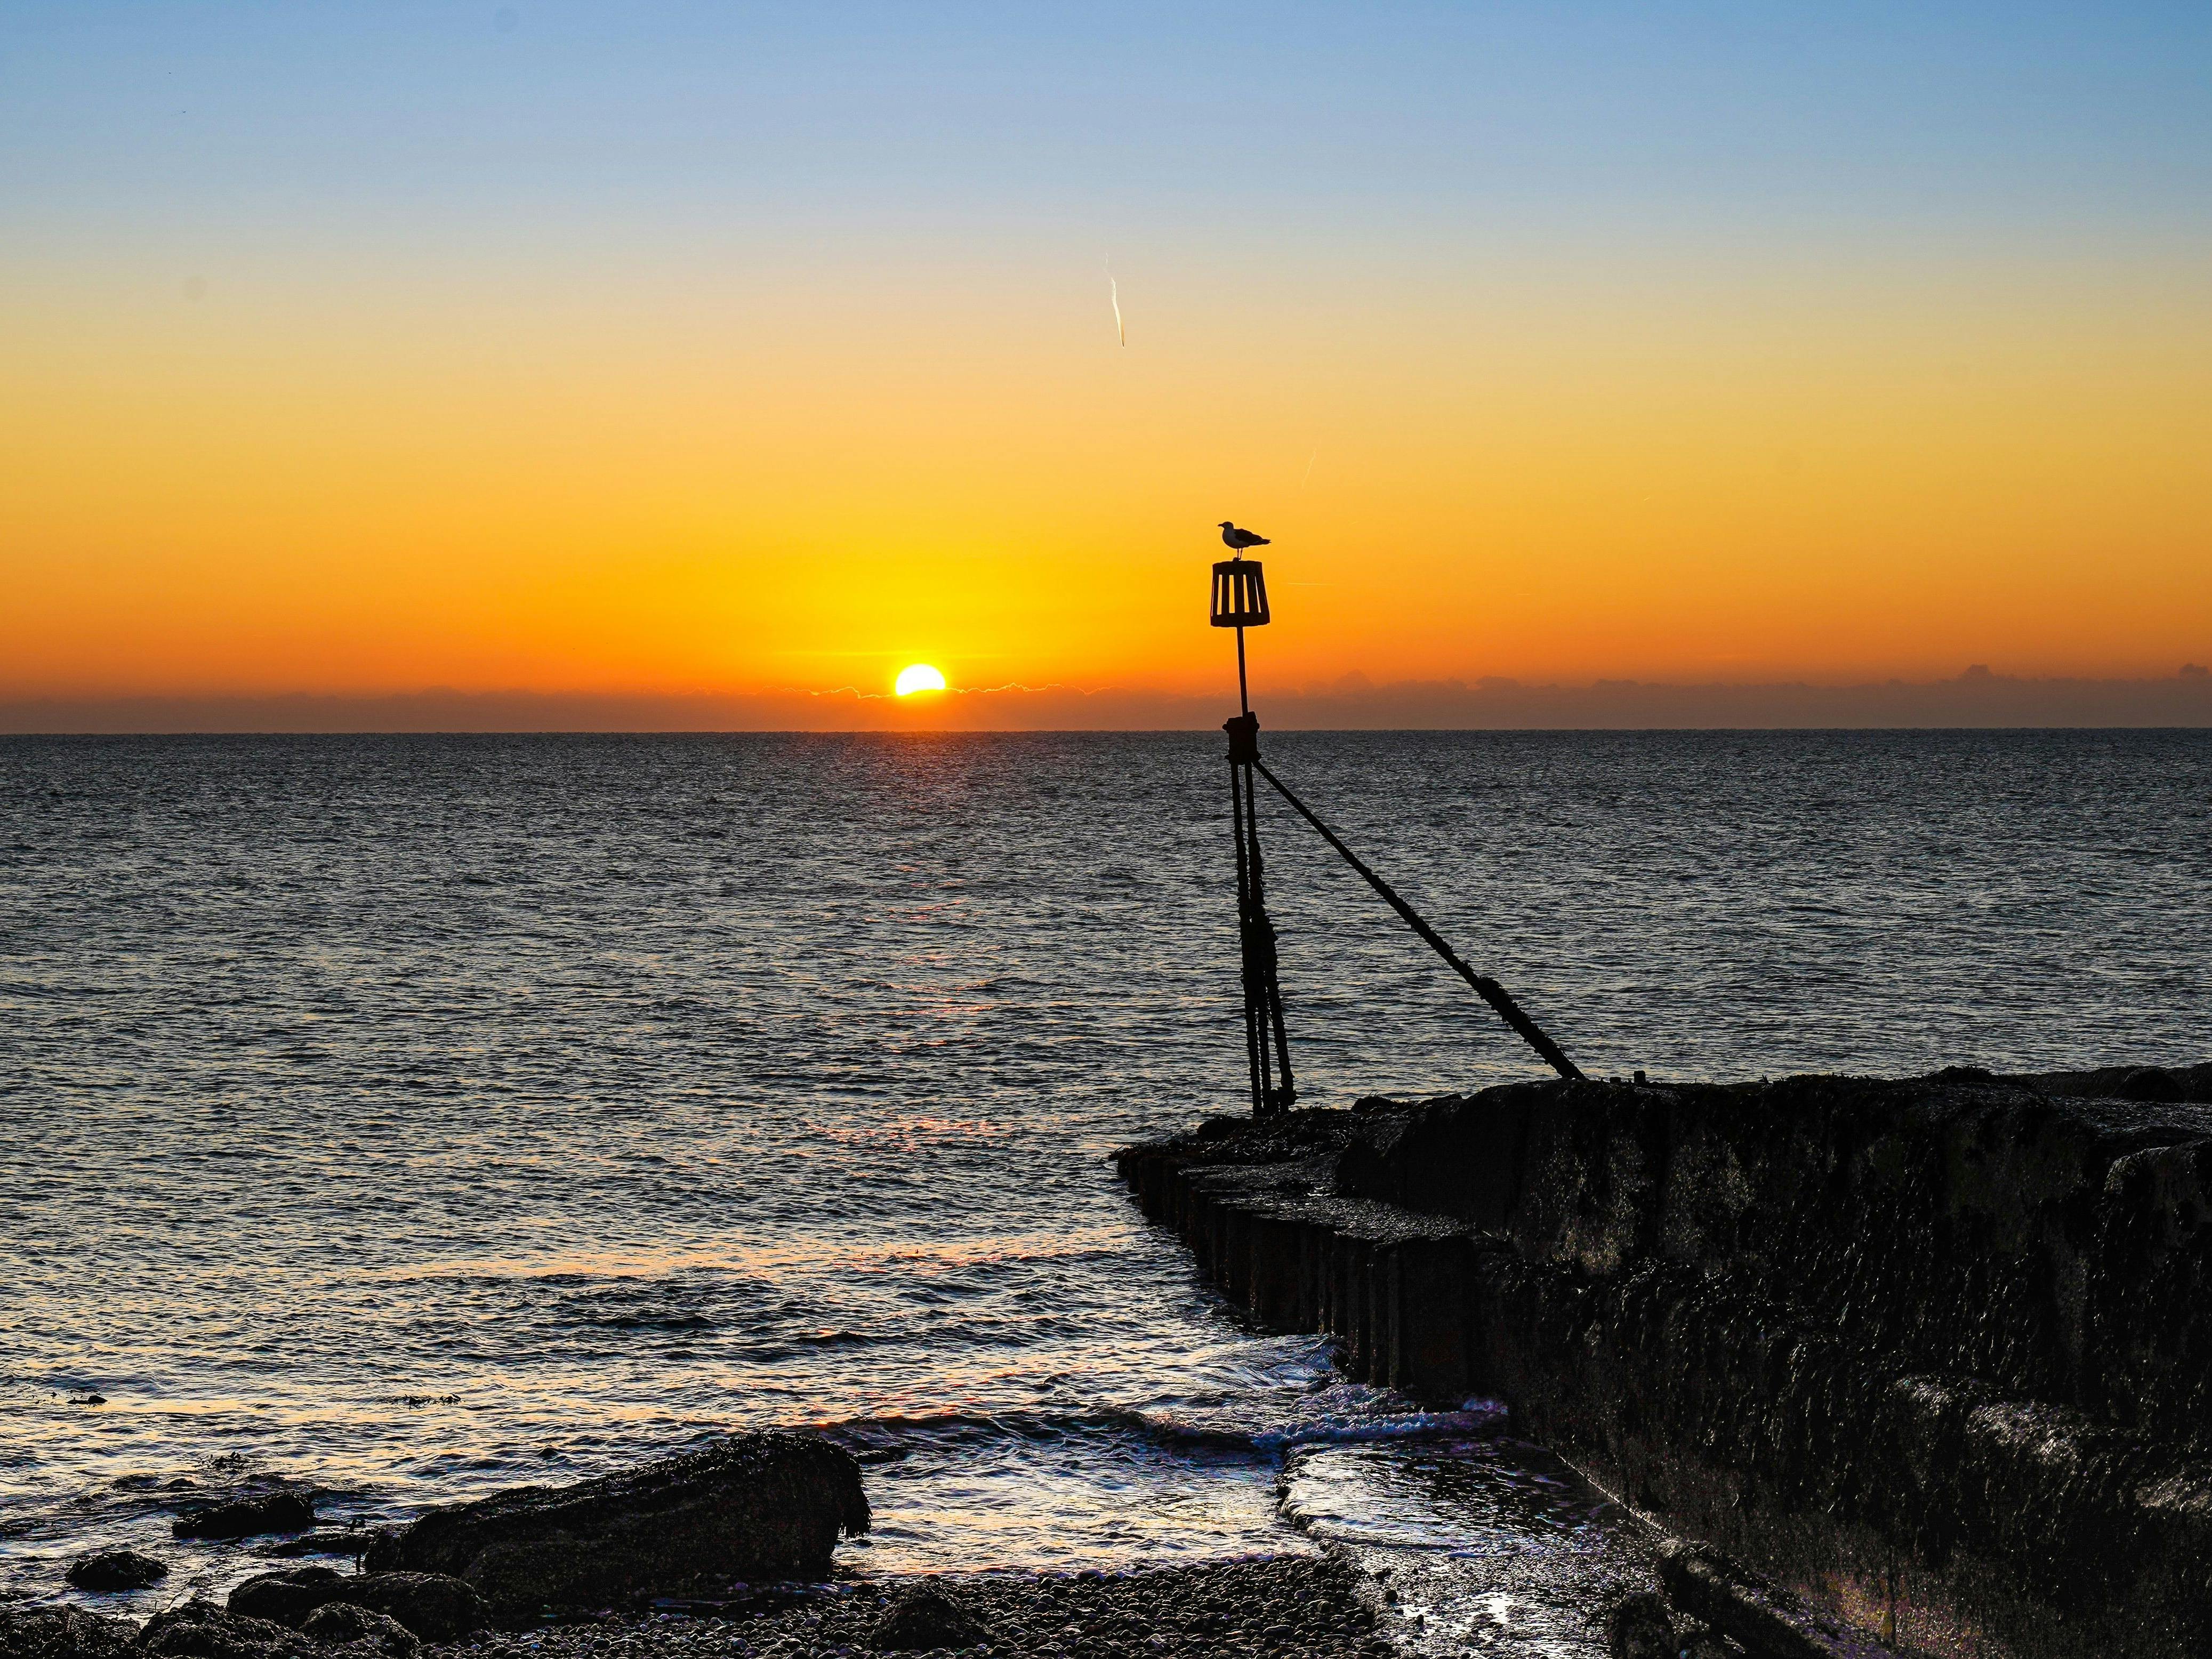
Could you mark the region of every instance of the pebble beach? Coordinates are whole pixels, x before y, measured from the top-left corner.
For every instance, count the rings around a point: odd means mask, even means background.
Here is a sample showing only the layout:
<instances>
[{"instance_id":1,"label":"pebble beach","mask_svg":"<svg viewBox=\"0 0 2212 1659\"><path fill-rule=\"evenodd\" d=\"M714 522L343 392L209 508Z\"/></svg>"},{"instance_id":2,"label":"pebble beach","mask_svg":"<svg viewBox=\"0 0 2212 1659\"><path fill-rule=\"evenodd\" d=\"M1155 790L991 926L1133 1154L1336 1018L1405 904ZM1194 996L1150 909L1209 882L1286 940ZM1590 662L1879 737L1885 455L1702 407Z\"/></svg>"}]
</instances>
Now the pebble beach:
<instances>
[{"instance_id":1,"label":"pebble beach","mask_svg":"<svg viewBox=\"0 0 2212 1659\"><path fill-rule=\"evenodd\" d=\"M1285 1657L1382 1654L1392 1650L1378 1629L1374 1583L1334 1560L1279 1558L1124 1573L1061 1576L988 1575L839 1585L803 1600L696 1613L662 1612L643 1620L621 1620L481 1634L468 1642L426 1650L427 1659L830 1659L872 1651L959 1651L982 1656L1084 1655L1103 1659L1152 1659L1152 1656L1252 1653ZM884 1648L878 1640L887 1621L915 1594L942 1597L975 1623L983 1639L938 1648Z\"/></svg>"}]
</instances>

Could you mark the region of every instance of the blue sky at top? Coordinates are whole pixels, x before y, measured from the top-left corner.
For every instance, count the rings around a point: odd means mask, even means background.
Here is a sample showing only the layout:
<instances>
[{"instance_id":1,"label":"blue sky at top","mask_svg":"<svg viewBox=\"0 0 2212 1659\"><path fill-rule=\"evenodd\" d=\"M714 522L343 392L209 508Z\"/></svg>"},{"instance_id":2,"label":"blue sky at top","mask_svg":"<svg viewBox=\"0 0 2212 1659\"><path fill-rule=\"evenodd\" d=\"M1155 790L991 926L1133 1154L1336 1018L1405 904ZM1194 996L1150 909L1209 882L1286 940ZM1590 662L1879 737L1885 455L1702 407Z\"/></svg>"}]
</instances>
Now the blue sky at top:
<instances>
[{"instance_id":1,"label":"blue sky at top","mask_svg":"<svg viewBox=\"0 0 2212 1659\"><path fill-rule=\"evenodd\" d=\"M21 3L0 25L0 201L21 257L167 227L278 224L527 228L534 221L638 227L828 220L1007 225L1077 216L1114 226L1199 219L1285 231L1342 214L1491 220L1503 236L1549 225L1783 225L1849 234L2133 228L2154 234L2201 230L2212 191L2212 8L2196 6L1901 5L807 6Z\"/></svg>"}]
</instances>

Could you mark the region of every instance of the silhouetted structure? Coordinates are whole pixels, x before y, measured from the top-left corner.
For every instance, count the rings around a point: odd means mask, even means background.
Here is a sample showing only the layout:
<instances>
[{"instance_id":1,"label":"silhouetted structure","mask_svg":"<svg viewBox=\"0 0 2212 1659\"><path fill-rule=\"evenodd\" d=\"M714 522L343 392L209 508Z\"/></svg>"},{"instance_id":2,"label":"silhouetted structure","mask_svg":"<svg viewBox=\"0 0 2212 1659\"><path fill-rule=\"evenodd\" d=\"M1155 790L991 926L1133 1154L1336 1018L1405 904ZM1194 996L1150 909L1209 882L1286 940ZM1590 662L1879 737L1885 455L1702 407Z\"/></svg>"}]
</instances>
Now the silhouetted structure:
<instances>
[{"instance_id":1,"label":"silhouetted structure","mask_svg":"<svg viewBox=\"0 0 2212 1659\"><path fill-rule=\"evenodd\" d=\"M1258 763L1257 719L1249 710L1244 629L1270 622L1262 567L1257 561L1237 557L1214 563L1210 624L1237 630L1241 714L1227 722L1238 890L1238 908L1246 1035L1255 1115L1262 1116L1289 1109L1296 1098L1279 976L1276 937L1264 902L1264 866L1257 830L1254 769ZM1224 523L1222 538L1234 548L1266 544L1264 539Z\"/></svg>"},{"instance_id":2,"label":"silhouetted structure","mask_svg":"<svg viewBox=\"0 0 2212 1659\"><path fill-rule=\"evenodd\" d=\"M1495 980L1477 973L1401 896L1361 860L1259 759L1258 720L1250 710L1244 630L1272 621L1261 564L1241 556L1244 548L1270 544L1267 539L1223 520L1222 539L1237 556L1212 564L1210 625L1237 631L1240 714L1224 724L1228 738L1238 889L1238 908L1246 1037L1255 1116L1267 1116L1289 1109L1296 1096L1286 1036L1275 933L1264 902L1264 866L1257 830L1255 774L1264 778L1476 993L1564 1079L1579 1079L1583 1074Z\"/></svg>"}]
</instances>

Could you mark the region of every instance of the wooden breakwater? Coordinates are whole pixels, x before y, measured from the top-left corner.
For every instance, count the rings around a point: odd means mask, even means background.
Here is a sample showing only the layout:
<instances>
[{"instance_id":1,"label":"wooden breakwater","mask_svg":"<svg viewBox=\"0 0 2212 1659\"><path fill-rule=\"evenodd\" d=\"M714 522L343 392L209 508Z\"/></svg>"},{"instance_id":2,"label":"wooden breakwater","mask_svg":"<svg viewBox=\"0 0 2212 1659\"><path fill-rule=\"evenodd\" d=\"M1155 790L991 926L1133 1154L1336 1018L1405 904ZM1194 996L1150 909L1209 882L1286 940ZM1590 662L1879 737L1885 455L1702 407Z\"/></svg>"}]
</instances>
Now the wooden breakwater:
<instances>
[{"instance_id":1,"label":"wooden breakwater","mask_svg":"<svg viewBox=\"0 0 2212 1659\"><path fill-rule=\"evenodd\" d=\"M1892 1615L1907 1647L2016 1658L2212 1653L2212 1066L2001 1079L1960 1070L1903 1082L1818 1077L1723 1086L1540 1082L1431 1101L1206 1121L1191 1133L1121 1152L1117 1165L1149 1215L1177 1231L1215 1282L1267 1325L1335 1334L1352 1374L1434 1398L1500 1397L1522 1434L1550 1444L1672 1529L1711 1540L1865 1632Z\"/></svg>"}]
</instances>

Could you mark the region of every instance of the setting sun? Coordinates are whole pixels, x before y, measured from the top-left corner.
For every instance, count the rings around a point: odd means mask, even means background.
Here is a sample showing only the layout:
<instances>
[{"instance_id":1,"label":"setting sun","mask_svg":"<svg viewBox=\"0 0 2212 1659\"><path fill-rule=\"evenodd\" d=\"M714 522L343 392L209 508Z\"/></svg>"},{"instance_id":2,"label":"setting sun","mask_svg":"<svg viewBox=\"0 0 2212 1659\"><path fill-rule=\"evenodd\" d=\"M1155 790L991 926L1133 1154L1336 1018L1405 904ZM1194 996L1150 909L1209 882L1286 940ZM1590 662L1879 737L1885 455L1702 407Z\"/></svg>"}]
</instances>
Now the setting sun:
<instances>
[{"instance_id":1,"label":"setting sun","mask_svg":"<svg viewBox=\"0 0 2212 1659\"><path fill-rule=\"evenodd\" d=\"M902 670L896 677L894 688L896 696L903 697L920 692L945 690L947 684L943 673L934 666L926 664L914 664Z\"/></svg>"}]
</instances>

